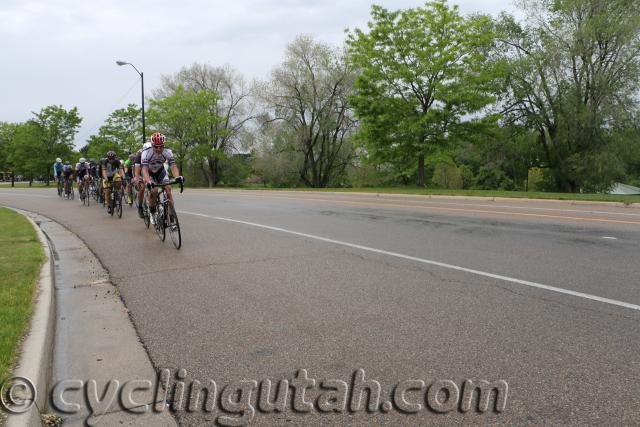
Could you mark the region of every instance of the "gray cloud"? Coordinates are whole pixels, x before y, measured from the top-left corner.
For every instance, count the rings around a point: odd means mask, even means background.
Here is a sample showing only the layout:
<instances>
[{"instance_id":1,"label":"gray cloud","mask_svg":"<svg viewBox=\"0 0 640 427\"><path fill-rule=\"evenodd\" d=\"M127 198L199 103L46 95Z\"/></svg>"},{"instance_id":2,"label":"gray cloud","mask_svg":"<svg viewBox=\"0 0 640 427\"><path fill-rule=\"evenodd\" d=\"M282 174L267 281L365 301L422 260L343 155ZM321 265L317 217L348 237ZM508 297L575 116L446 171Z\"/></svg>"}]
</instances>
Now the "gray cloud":
<instances>
[{"instance_id":1,"label":"gray cloud","mask_svg":"<svg viewBox=\"0 0 640 427\"><path fill-rule=\"evenodd\" d=\"M299 0L237 0L233 2L217 0L95 0L88 2L77 0L3 0L0 16L0 49L2 53L0 121L20 122L29 119L32 112L51 104L61 104L67 108L77 106L85 121L76 139L76 146L82 146L89 135L95 133L110 112L127 104L140 102L139 76L131 69L114 65L117 59L133 62L145 75L145 88L148 95L159 84L161 76L173 73L195 62L217 65L230 64L249 79L267 77L271 69L281 62L285 46L301 33L311 34L319 40L339 45L343 41L345 28L364 28L369 17L371 0L321 0L314 2ZM454 0L465 14L478 11L495 14L503 10L514 11L508 0L492 0L488 1ZM422 5L424 1L408 0L385 0L374 2L390 9L400 9Z\"/></svg>"}]
</instances>

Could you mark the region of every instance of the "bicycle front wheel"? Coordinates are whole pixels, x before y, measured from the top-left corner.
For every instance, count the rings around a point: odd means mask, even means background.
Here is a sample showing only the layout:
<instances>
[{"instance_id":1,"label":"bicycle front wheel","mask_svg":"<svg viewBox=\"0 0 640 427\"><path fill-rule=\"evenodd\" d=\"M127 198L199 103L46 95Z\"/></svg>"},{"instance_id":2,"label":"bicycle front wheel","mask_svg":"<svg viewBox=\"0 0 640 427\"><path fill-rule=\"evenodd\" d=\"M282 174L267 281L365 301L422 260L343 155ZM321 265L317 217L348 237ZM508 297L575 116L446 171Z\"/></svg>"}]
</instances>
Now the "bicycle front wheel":
<instances>
[{"instance_id":1,"label":"bicycle front wheel","mask_svg":"<svg viewBox=\"0 0 640 427\"><path fill-rule=\"evenodd\" d=\"M148 206L144 205L143 206L143 218L145 226L148 229L150 225L150 214Z\"/></svg>"},{"instance_id":2,"label":"bicycle front wheel","mask_svg":"<svg viewBox=\"0 0 640 427\"><path fill-rule=\"evenodd\" d=\"M119 219L120 217L121 219L123 210L122 209L122 197L120 192L117 192L116 203L116 212L118 216Z\"/></svg>"},{"instance_id":3,"label":"bicycle front wheel","mask_svg":"<svg viewBox=\"0 0 640 427\"><path fill-rule=\"evenodd\" d=\"M164 209L162 204L158 204L156 210L155 222L156 221L155 225L155 229L156 233L160 239L160 240L164 242L166 237L165 218L165 214Z\"/></svg>"},{"instance_id":4,"label":"bicycle front wheel","mask_svg":"<svg viewBox=\"0 0 640 427\"><path fill-rule=\"evenodd\" d=\"M169 205L169 210L167 222L168 222L169 233L173 244L175 248L179 250L181 247L181 232L179 223L178 218L173 205Z\"/></svg>"}]
</instances>

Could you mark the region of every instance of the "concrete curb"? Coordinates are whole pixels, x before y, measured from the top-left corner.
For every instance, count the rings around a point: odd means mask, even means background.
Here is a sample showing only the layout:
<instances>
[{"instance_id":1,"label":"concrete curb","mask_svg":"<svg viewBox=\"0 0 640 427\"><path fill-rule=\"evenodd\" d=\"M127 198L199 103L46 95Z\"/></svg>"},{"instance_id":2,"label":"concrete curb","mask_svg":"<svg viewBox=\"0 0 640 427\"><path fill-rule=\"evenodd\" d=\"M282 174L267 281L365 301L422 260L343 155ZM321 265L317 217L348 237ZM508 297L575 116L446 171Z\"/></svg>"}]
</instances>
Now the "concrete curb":
<instances>
[{"instance_id":1,"label":"concrete curb","mask_svg":"<svg viewBox=\"0 0 640 427\"><path fill-rule=\"evenodd\" d=\"M36 426L42 426L40 415L46 406L48 385L51 372L55 326L54 281L55 276L54 265L52 261L53 255L46 236L37 224L23 211L17 209L9 208L26 217L35 229L44 250L46 259L41 269L37 285L37 292L28 334L22 345L18 365L13 374L14 377L23 377L31 381L36 390L35 403L26 413L10 415L7 420L7 427Z\"/></svg>"}]
</instances>

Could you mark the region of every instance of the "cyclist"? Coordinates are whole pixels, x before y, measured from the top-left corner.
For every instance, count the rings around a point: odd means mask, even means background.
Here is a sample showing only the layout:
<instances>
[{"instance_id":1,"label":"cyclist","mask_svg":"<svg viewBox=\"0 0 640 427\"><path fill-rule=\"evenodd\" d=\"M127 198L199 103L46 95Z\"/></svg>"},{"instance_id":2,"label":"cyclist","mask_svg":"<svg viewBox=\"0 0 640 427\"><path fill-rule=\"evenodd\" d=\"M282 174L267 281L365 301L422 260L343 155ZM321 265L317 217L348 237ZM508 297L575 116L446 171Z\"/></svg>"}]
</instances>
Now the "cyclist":
<instances>
[{"instance_id":1,"label":"cyclist","mask_svg":"<svg viewBox=\"0 0 640 427\"><path fill-rule=\"evenodd\" d=\"M54 179L57 183L59 190L61 187L61 180L62 176L61 173L64 165L61 159L62 158L57 157L55 162L53 166L53 173Z\"/></svg>"},{"instance_id":2,"label":"cyclist","mask_svg":"<svg viewBox=\"0 0 640 427\"><path fill-rule=\"evenodd\" d=\"M143 180L141 174L142 152L152 148L151 142L146 142L143 146L137 153L134 162L134 183L139 184L137 190L138 212L140 218L144 218L143 208L142 207L143 203L144 191L144 185L141 184Z\"/></svg>"},{"instance_id":3,"label":"cyclist","mask_svg":"<svg viewBox=\"0 0 640 427\"><path fill-rule=\"evenodd\" d=\"M84 157L81 157L75 167L76 173L76 177L78 185L78 190L80 195L80 199L83 200L84 196L83 190L86 182L88 186L89 172L89 165Z\"/></svg>"},{"instance_id":4,"label":"cyclist","mask_svg":"<svg viewBox=\"0 0 640 427\"><path fill-rule=\"evenodd\" d=\"M106 160L106 156L105 158L101 158L97 163L98 187L99 198L99 202L102 202L104 205L104 194L103 185L104 183L102 177L103 164Z\"/></svg>"},{"instance_id":5,"label":"cyclist","mask_svg":"<svg viewBox=\"0 0 640 427\"><path fill-rule=\"evenodd\" d=\"M172 151L164 146L166 138L163 134L157 132L152 135L151 139L152 149L148 149L142 152L141 158L142 174L147 188L150 188L152 183L157 184L168 184L170 180L164 166L165 161L168 162L173 177L178 181L185 181L179 173ZM151 212L151 220L154 221L155 208L158 189L153 187L149 203L149 208ZM173 205L171 190L170 186L166 186L166 192L169 200Z\"/></svg>"},{"instance_id":6,"label":"cyclist","mask_svg":"<svg viewBox=\"0 0 640 427\"><path fill-rule=\"evenodd\" d=\"M90 159L89 162L89 174L93 179L97 179L99 177L98 172L98 166L96 161L94 160L96 159Z\"/></svg>"},{"instance_id":7,"label":"cyclist","mask_svg":"<svg viewBox=\"0 0 640 427\"><path fill-rule=\"evenodd\" d=\"M111 213L111 196L109 182L113 181L115 185L115 191L119 190L122 177L124 176L123 166L122 163L114 151L109 151L102 162L102 167L103 189L108 209L108 213Z\"/></svg>"},{"instance_id":8,"label":"cyclist","mask_svg":"<svg viewBox=\"0 0 640 427\"><path fill-rule=\"evenodd\" d=\"M133 191L131 188L132 182L134 175L134 170L136 154L129 154L128 159L124 162L125 180L125 194L127 194L127 203L133 204L132 196L129 195L133 193Z\"/></svg>"},{"instance_id":9,"label":"cyclist","mask_svg":"<svg viewBox=\"0 0 640 427\"><path fill-rule=\"evenodd\" d=\"M64 190L65 194L69 194L72 190L72 188L70 188L70 184L73 177L73 169L69 162L65 162L63 166L62 171L61 173L64 187Z\"/></svg>"}]
</instances>

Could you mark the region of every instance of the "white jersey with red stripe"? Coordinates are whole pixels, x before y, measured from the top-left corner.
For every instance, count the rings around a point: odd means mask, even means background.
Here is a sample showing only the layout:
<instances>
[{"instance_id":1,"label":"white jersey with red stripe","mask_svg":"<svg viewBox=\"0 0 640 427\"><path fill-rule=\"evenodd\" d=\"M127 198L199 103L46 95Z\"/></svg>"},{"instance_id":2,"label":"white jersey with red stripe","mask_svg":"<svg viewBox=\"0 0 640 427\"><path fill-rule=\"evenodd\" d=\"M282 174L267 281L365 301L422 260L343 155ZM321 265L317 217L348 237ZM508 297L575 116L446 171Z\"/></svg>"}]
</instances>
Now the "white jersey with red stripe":
<instances>
[{"instance_id":1,"label":"white jersey with red stripe","mask_svg":"<svg viewBox=\"0 0 640 427\"><path fill-rule=\"evenodd\" d=\"M169 167L176 163L172 152L169 148L164 148L161 153L156 153L154 149L143 150L141 157L141 164L143 168L147 166L151 173L157 173L164 167L164 163L168 161Z\"/></svg>"}]
</instances>

